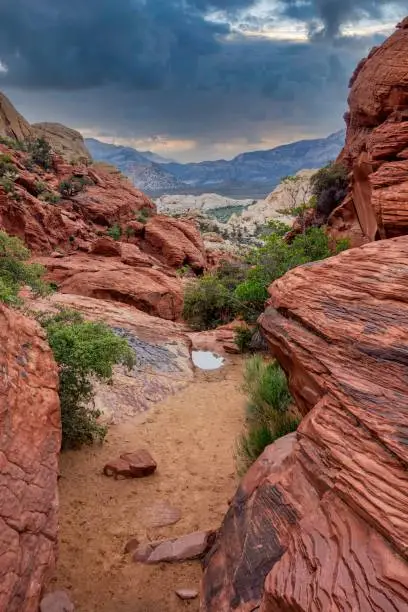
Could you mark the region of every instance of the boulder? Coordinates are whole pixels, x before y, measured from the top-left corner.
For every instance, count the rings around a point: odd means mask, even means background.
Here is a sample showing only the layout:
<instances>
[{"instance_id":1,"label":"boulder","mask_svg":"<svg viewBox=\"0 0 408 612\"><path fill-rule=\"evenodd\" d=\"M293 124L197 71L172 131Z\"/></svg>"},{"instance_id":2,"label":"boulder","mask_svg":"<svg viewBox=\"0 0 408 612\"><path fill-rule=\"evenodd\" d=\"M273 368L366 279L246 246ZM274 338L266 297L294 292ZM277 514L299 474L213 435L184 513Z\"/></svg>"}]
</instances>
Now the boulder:
<instances>
[{"instance_id":1,"label":"boulder","mask_svg":"<svg viewBox=\"0 0 408 612\"><path fill-rule=\"evenodd\" d=\"M138 268L124 264L119 259L89 254L74 254L63 258L39 257L35 260L48 268L47 280L56 283L62 293L75 294L105 300L125 303L145 312L165 319L174 320L180 318L183 304L183 297L181 283L177 277L170 277L160 270L146 267Z\"/></svg>"},{"instance_id":2,"label":"boulder","mask_svg":"<svg viewBox=\"0 0 408 612\"><path fill-rule=\"evenodd\" d=\"M204 531L202 532L195 532L187 535L161 542L154 542L143 545L137 549L133 558L136 561L140 561L149 564L154 564L164 562L180 562L202 558L205 555L214 539L214 531Z\"/></svg>"},{"instance_id":3,"label":"boulder","mask_svg":"<svg viewBox=\"0 0 408 612\"><path fill-rule=\"evenodd\" d=\"M192 600L197 598L198 596L198 591L194 589L180 588L182 589L177 589L175 592L179 599L184 600Z\"/></svg>"},{"instance_id":4,"label":"boulder","mask_svg":"<svg viewBox=\"0 0 408 612\"><path fill-rule=\"evenodd\" d=\"M262 611L305 612L320 610L396 611L408 609L408 448L406 442L408 355L408 236L371 243L329 259L294 269L271 286L269 306L259 320L272 352L287 373L292 396L304 417L297 432L279 440L267 449L245 476L229 509L215 545L205 560L202 612L248 612L258 606Z\"/></svg>"},{"instance_id":5,"label":"boulder","mask_svg":"<svg viewBox=\"0 0 408 612\"><path fill-rule=\"evenodd\" d=\"M103 473L107 476L114 476L116 480L120 476L127 478L141 478L146 477L154 473L157 468L157 464L147 450L141 449L132 453L126 453L121 455L119 459L115 459L109 462L104 466Z\"/></svg>"},{"instance_id":6,"label":"boulder","mask_svg":"<svg viewBox=\"0 0 408 612\"><path fill-rule=\"evenodd\" d=\"M52 575L56 560L58 523L57 519L58 501L57 485L58 467L58 456L61 440L61 429L58 392L58 371L51 352L44 338L43 332L35 322L14 311L9 310L0 303L0 532L0 610L10 612L37 612L42 590Z\"/></svg>"},{"instance_id":7,"label":"boulder","mask_svg":"<svg viewBox=\"0 0 408 612\"><path fill-rule=\"evenodd\" d=\"M199 272L204 270L206 265L206 259L204 243L198 230L194 223L160 215L156 215L148 220L145 227L145 238L146 246L151 248L153 253L165 263L171 267L177 268L187 264L194 270Z\"/></svg>"},{"instance_id":8,"label":"boulder","mask_svg":"<svg viewBox=\"0 0 408 612\"><path fill-rule=\"evenodd\" d=\"M121 253L121 247L120 243L107 236L105 236L97 239L92 243L90 249L90 253L97 255L101 255L107 257L119 257Z\"/></svg>"},{"instance_id":9,"label":"boulder","mask_svg":"<svg viewBox=\"0 0 408 612\"><path fill-rule=\"evenodd\" d=\"M408 230L408 161L406 153L408 146L408 17L398 26L397 31L380 46L372 50L368 57L360 63L352 78L349 99L349 111L346 115L347 131L345 147L338 160L350 168L353 177L349 197L343 206L336 210L328 225L333 225L333 234L337 237L348 237L348 228L354 226L356 219L360 227L360 241L404 235ZM352 203L352 217L350 218L350 196ZM341 218L345 224L341 229Z\"/></svg>"}]
</instances>

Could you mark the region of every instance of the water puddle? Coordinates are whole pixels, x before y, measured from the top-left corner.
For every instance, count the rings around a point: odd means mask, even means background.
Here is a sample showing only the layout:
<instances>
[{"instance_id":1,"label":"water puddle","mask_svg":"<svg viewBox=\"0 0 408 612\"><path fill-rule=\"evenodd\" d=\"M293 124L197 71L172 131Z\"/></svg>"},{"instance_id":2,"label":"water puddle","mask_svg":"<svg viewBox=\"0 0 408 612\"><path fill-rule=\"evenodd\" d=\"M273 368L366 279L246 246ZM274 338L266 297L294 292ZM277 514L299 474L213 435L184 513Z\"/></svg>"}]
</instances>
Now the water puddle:
<instances>
[{"instance_id":1,"label":"water puddle","mask_svg":"<svg viewBox=\"0 0 408 612\"><path fill-rule=\"evenodd\" d=\"M203 370L215 370L221 368L224 364L224 358L217 355L209 351L192 351L192 360L195 366Z\"/></svg>"}]
</instances>

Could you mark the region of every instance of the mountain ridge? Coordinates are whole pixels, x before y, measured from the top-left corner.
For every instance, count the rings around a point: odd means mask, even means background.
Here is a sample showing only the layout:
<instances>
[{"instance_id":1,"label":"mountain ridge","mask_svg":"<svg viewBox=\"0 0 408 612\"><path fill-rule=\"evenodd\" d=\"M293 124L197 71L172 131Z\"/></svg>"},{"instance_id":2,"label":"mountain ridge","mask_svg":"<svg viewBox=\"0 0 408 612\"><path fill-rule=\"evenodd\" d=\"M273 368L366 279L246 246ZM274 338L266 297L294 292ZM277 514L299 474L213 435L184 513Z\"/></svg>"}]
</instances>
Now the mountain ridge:
<instances>
[{"instance_id":1,"label":"mountain ridge","mask_svg":"<svg viewBox=\"0 0 408 612\"><path fill-rule=\"evenodd\" d=\"M222 160L194 162L184 164L167 160L160 163L131 147L125 147L101 142L95 139L88 139L84 141L95 161L105 161L116 166L134 182L135 186L152 196L159 196L165 193L190 193L199 194L211 191L228 196L255 197L265 197L280 181L284 176L294 174L300 170L318 168L337 158L344 145L345 131L340 130L324 138L297 141L269 149L242 153L230 160Z\"/></svg>"}]
</instances>

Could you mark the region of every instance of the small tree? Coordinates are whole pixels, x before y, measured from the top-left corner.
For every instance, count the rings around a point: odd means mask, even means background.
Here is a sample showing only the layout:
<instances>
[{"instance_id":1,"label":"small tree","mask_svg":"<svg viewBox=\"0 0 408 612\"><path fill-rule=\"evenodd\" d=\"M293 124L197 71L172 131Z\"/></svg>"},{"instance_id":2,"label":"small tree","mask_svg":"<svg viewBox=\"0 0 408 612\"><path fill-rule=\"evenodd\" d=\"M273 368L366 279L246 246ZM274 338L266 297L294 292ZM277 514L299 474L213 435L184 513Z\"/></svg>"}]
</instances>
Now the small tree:
<instances>
[{"instance_id":1,"label":"small tree","mask_svg":"<svg viewBox=\"0 0 408 612\"><path fill-rule=\"evenodd\" d=\"M114 364L123 364L130 369L135 365L135 355L125 339L119 337L107 326L102 323L85 321L77 311L61 310L58 314L50 316L40 316L40 320L46 331L49 343L59 367L61 415L62 423L62 448L77 448L85 444L91 444L96 441L103 441L108 429L97 422L101 413L93 407L94 391L92 382L94 378L107 382L112 378Z\"/></svg>"},{"instance_id":2,"label":"small tree","mask_svg":"<svg viewBox=\"0 0 408 612\"><path fill-rule=\"evenodd\" d=\"M327 219L331 213L342 201L346 197L349 182L348 177L348 172L346 168L340 164L336 163L330 163L313 175L311 181L313 194L316 198L316 207L317 213Z\"/></svg>"},{"instance_id":3,"label":"small tree","mask_svg":"<svg viewBox=\"0 0 408 612\"><path fill-rule=\"evenodd\" d=\"M119 241L122 235L122 228L117 224L115 224L107 230L107 235L109 236L116 241Z\"/></svg>"},{"instance_id":4,"label":"small tree","mask_svg":"<svg viewBox=\"0 0 408 612\"><path fill-rule=\"evenodd\" d=\"M46 169L50 169L52 166L52 150L50 144L42 137L31 142L29 146L30 156L32 162Z\"/></svg>"}]
</instances>

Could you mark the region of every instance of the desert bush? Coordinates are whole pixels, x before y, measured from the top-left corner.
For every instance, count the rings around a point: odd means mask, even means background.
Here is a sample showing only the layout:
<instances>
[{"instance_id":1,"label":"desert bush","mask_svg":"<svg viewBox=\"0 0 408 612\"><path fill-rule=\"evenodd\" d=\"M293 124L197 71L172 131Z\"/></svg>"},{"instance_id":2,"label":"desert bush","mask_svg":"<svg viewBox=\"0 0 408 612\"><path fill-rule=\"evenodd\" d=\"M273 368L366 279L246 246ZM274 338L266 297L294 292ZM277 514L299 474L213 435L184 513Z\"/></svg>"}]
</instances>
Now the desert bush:
<instances>
[{"instance_id":1,"label":"desert bush","mask_svg":"<svg viewBox=\"0 0 408 612\"><path fill-rule=\"evenodd\" d=\"M68 179L65 179L60 182L58 189L61 195L65 197L71 197L76 195L85 189L86 185L92 185L93 181L88 177L76 177L72 176Z\"/></svg>"},{"instance_id":2,"label":"desert bush","mask_svg":"<svg viewBox=\"0 0 408 612\"><path fill-rule=\"evenodd\" d=\"M295 237L291 243L286 242L277 232L265 238L264 246L254 249L250 256L251 267L248 272L246 280L235 289L235 297L240 305L240 314L249 322L254 322L263 310L265 302L268 296L267 289L270 284L291 269L299 265L329 257L332 253L329 246L329 240L323 229L313 227Z\"/></svg>"},{"instance_id":3,"label":"desert bush","mask_svg":"<svg viewBox=\"0 0 408 612\"><path fill-rule=\"evenodd\" d=\"M117 241L121 239L122 233L122 228L117 224L115 224L106 231L107 235L111 237L113 239Z\"/></svg>"},{"instance_id":4,"label":"desert bush","mask_svg":"<svg viewBox=\"0 0 408 612\"><path fill-rule=\"evenodd\" d=\"M234 341L241 353L248 352L246 351L250 350L253 333L252 329L245 325L241 325L236 327L234 331Z\"/></svg>"},{"instance_id":5,"label":"desert bush","mask_svg":"<svg viewBox=\"0 0 408 612\"><path fill-rule=\"evenodd\" d=\"M37 165L47 170L52 168L52 150L50 145L45 139L41 137L36 139L28 144L28 148L30 155L30 159L32 163Z\"/></svg>"},{"instance_id":6,"label":"desert bush","mask_svg":"<svg viewBox=\"0 0 408 612\"><path fill-rule=\"evenodd\" d=\"M28 285L35 293L43 295L49 291L48 285L42 281L44 269L41 265L26 263L30 256L30 252L24 245L20 239L10 236L5 232L0 230L0 301L13 306L21 304L21 300L18 295L20 290L24 285Z\"/></svg>"},{"instance_id":7,"label":"desert bush","mask_svg":"<svg viewBox=\"0 0 408 612\"><path fill-rule=\"evenodd\" d=\"M235 305L231 293L215 275L207 274L201 278L190 282L186 287L184 299L184 307L183 316L193 329L201 330L214 328L221 324L232 320L235 314Z\"/></svg>"},{"instance_id":8,"label":"desert bush","mask_svg":"<svg viewBox=\"0 0 408 612\"><path fill-rule=\"evenodd\" d=\"M150 209L144 208L140 209L142 210L135 211L135 220L143 224L145 224L151 215L151 213Z\"/></svg>"},{"instance_id":9,"label":"desert bush","mask_svg":"<svg viewBox=\"0 0 408 612\"><path fill-rule=\"evenodd\" d=\"M54 192L48 190L44 190L39 196L39 200L40 199L48 203L55 204L57 204L60 200L61 199L60 195Z\"/></svg>"},{"instance_id":10,"label":"desert bush","mask_svg":"<svg viewBox=\"0 0 408 612\"><path fill-rule=\"evenodd\" d=\"M60 381L59 392L61 408L62 430L62 448L75 448L103 440L106 434L106 427L99 423L100 412L95 409L93 381L95 379L106 382L111 381L114 364L122 364L131 369L135 363L135 355L125 339L119 337L104 323L85 321L78 312L62 310L54 315L43 315L38 318L46 331L49 344L59 367L59 377Z\"/></svg>"},{"instance_id":11,"label":"desert bush","mask_svg":"<svg viewBox=\"0 0 408 612\"><path fill-rule=\"evenodd\" d=\"M299 420L292 415L289 410L291 399L285 374L276 362L266 362L260 355L256 355L247 360L245 368L243 390L248 396L246 429L239 439L237 445L237 465L240 472L245 471L262 452L266 446L281 437L297 429Z\"/></svg>"},{"instance_id":12,"label":"desert bush","mask_svg":"<svg viewBox=\"0 0 408 612\"><path fill-rule=\"evenodd\" d=\"M216 276L229 291L233 291L236 287L246 279L249 267L249 264L243 261L233 261L223 260L220 264L216 272Z\"/></svg>"},{"instance_id":13,"label":"desert bush","mask_svg":"<svg viewBox=\"0 0 408 612\"><path fill-rule=\"evenodd\" d=\"M184 316L187 322L199 329L214 328L218 323L231 321L237 314L243 317L250 324L254 323L263 310L268 294L267 289L271 283L296 266L326 258L348 247L348 243L344 240L332 246L323 228L312 227L295 237L290 244L281 237L285 228L278 226L277 231L265 237L263 246L254 248L249 255L247 261L236 263L224 263L216 273L198 279L186 289Z\"/></svg>"},{"instance_id":14,"label":"desert bush","mask_svg":"<svg viewBox=\"0 0 408 612\"><path fill-rule=\"evenodd\" d=\"M339 205L347 194L348 184L348 172L346 168L340 164L334 163L330 163L313 175L311 181L313 194L316 198L316 212L326 220L334 209Z\"/></svg>"},{"instance_id":15,"label":"desert bush","mask_svg":"<svg viewBox=\"0 0 408 612\"><path fill-rule=\"evenodd\" d=\"M21 141L8 137L4 136L0 136L0 143L6 145L8 148L19 151L25 151L25 153L28 149L28 145L26 141Z\"/></svg>"}]
</instances>

